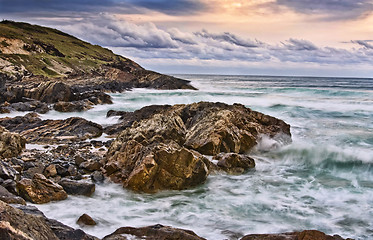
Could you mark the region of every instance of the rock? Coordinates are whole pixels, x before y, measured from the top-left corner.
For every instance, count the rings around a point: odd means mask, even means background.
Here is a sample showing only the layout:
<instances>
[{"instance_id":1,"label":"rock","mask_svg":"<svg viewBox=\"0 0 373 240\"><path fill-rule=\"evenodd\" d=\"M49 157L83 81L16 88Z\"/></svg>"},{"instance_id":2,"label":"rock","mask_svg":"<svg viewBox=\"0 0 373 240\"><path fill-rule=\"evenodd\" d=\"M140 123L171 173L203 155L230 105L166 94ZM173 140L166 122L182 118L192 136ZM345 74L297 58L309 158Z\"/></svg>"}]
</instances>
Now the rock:
<instances>
[{"instance_id":1,"label":"rock","mask_svg":"<svg viewBox=\"0 0 373 240\"><path fill-rule=\"evenodd\" d=\"M230 105L219 103L201 102L187 105L161 106L151 106L143 108L133 113L121 113L123 121L121 126L116 126L120 129L124 129L112 143L106 155L106 160L104 168L106 176L115 182L122 182L124 186L134 190L149 192L165 189L183 189L194 186L204 182L212 165L203 155L216 155L222 152L229 153L237 153L222 158L219 165L232 173L242 172L255 166L254 161L248 157L241 155L251 150L257 143L263 134L273 138L279 136L288 141L291 141L290 126L281 120L257 112L238 104Z\"/></svg>"},{"instance_id":2,"label":"rock","mask_svg":"<svg viewBox=\"0 0 373 240\"><path fill-rule=\"evenodd\" d=\"M61 223L62 222L56 221L57 220L47 218L40 210L33 206L29 206L17 205L16 207L24 213L28 215L36 216L37 217L45 221L48 226L60 240L98 240L98 238L89 235L79 229L74 229Z\"/></svg>"},{"instance_id":3,"label":"rock","mask_svg":"<svg viewBox=\"0 0 373 240\"><path fill-rule=\"evenodd\" d=\"M9 158L18 156L22 151L25 148L26 140L25 138L16 133L12 133L7 130L3 127L0 126L0 158Z\"/></svg>"},{"instance_id":4,"label":"rock","mask_svg":"<svg viewBox=\"0 0 373 240\"><path fill-rule=\"evenodd\" d=\"M43 174L48 178L50 177L54 177L57 176L57 172L56 165L54 164L50 164L52 165L47 166L44 170Z\"/></svg>"},{"instance_id":5,"label":"rock","mask_svg":"<svg viewBox=\"0 0 373 240\"><path fill-rule=\"evenodd\" d=\"M74 160L76 165L78 166L84 162L85 162L85 160L82 156L78 155L76 155Z\"/></svg>"},{"instance_id":6,"label":"rock","mask_svg":"<svg viewBox=\"0 0 373 240\"><path fill-rule=\"evenodd\" d=\"M198 236L193 231L175 228L158 224L157 225L139 228L127 227L123 227L118 229L113 233L103 238L103 240L121 240L128 239L122 236L125 235L132 235L133 237L129 239L135 238L142 239L165 240L206 240Z\"/></svg>"},{"instance_id":7,"label":"rock","mask_svg":"<svg viewBox=\"0 0 373 240\"><path fill-rule=\"evenodd\" d=\"M16 188L16 182L12 179L8 179L4 181L1 185L5 188L11 193L15 195L18 195Z\"/></svg>"},{"instance_id":8,"label":"rock","mask_svg":"<svg viewBox=\"0 0 373 240\"><path fill-rule=\"evenodd\" d=\"M8 179L15 180L17 175L18 175L18 172L7 162L0 160L0 178L4 179L4 180Z\"/></svg>"},{"instance_id":9,"label":"rock","mask_svg":"<svg viewBox=\"0 0 373 240\"><path fill-rule=\"evenodd\" d=\"M96 171L101 169L102 165L101 163L96 161L90 160L91 161L86 161L80 164L79 167L87 170L91 172Z\"/></svg>"},{"instance_id":10,"label":"rock","mask_svg":"<svg viewBox=\"0 0 373 240\"><path fill-rule=\"evenodd\" d=\"M97 182L102 182L106 179L105 178L102 172L100 171L96 171L92 173L91 176L92 181Z\"/></svg>"},{"instance_id":11,"label":"rock","mask_svg":"<svg viewBox=\"0 0 373 240\"><path fill-rule=\"evenodd\" d=\"M54 103L59 101L63 101L67 102L73 100L73 93L70 86L62 82L61 82L47 81L49 82L44 82L40 84L35 88L29 90L25 92L24 96L30 98L42 101L43 102L50 103Z\"/></svg>"},{"instance_id":12,"label":"rock","mask_svg":"<svg viewBox=\"0 0 373 240\"><path fill-rule=\"evenodd\" d=\"M79 112L88 110L92 108L93 103L88 101L75 101L71 102L59 102L55 104L54 105L53 109L59 112Z\"/></svg>"},{"instance_id":13,"label":"rock","mask_svg":"<svg viewBox=\"0 0 373 240\"><path fill-rule=\"evenodd\" d=\"M19 204L26 205L26 204L25 200L20 197L17 196L9 192L7 189L2 186L0 186L0 200L9 204Z\"/></svg>"},{"instance_id":14,"label":"rock","mask_svg":"<svg viewBox=\"0 0 373 240\"><path fill-rule=\"evenodd\" d=\"M110 159L109 164L105 166L106 174L115 182L122 182L124 186L136 191L153 192L164 189L172 189L177 190L184 189L199 185L205 181L209 173L209 160L197 152L181 147L175 143L167 145L163 144L159 144L152 147L147 147L134 140L130 140L121 146L121 150ZM112 174L107 173L112 172Z\"/></svg>"},{"instance_id":15,"label":"rock","mask_svg":"<svg viewBox=\"0 0 373 240\"><path fill-rule=\"evenodd\" d=\"M275 234L252 234L244 236L241 240L344 240L341 236L337 235L326 235L325 233L315 230L304 230L306 231L298 232L294 232ZM345 240L353 240L349 238Z\"/></svg>"},{"instance_id":16,"label":"rock","mask_svg":"<svg viewBox=\"0 0 373 240\"><path fill-rule=\"evenodd\" d=\"M56 201L63 200L67 198L67 194L61 186L48 179L42 174L35 174L32 180L25 178L17 183L17 188L20 196L26 200L36 204L46 203L52 201Z\"/></svg>"},{"instance_id":17,"label":"rock","mask_svg":"<svg viewBox=\"0 0 373 240\"><path fill-rule=\"evenodd\" d=\"M100 125L84 119L83 118L73 117L63 120L41 120L38 115L33 112L22 117L8 118L0 118L0 125L4 126L11 131L21 133L26 138L28 143L40 143L47 144L63 142L80 141L90 138L100 137L103 132L103 129Z\"/></svg>"},{"instance_id":18,"label":"rock","mask_svg":"<svg viewBox=\"0 0 373 240\"><path fill-rule=\"evenodd\" d=\"M45 170L45 165L40 161L32 163L32 167L28 167L27 165L29 164L25 164L26 167L25 168L22 174L23 177L32 179L33 178L35 174L43 174L44 168Z\"/></svg>"},{"instance_id":19,"label":"rock","mask_svg":"<svg viewBox=\"0 0 373 240\"><path fill-rule=\"evenodd\" d=\"M81 215L77 221L77 224L82 226L86 225L93 226L98 224L89 216L90 215L84 214L82 215Z\"/></svg>"},{"instance_id":20,"label":"rock","mask_svg":"<svg viewBox=\"0 0 373 240\"><path fill-rule=\"evenodd\" d=\"M35 100L32 101L22 102L13 103L11 104L6 108L12 111L34 111L43 114L48 112L49 110L48 104Z\"/></svg>"},{"instance_id":21,"label":"rock","mask_svg":"<svg viewBox=\"0 0 373 240\"><path fill-rule=\"evenodd\" d=\"M16 209L1 201L0 202L0 235L1 239L6 239L29 240L33 239L44 240L57 240L59 239L45 221L42 217L33 215L27 214L20 210Z\"/></svg>"},{"instance_id":22,"label":"rock","mask_svg":"<svg viewBox=\"0 0 373 240\"><path fill-rule=\"evenodd\" d=\"M67 179L63 179L57 183L60 185L61 185L66 192L67 193L73 195L81 195L90 196L94 193L95 189L95 184L82 181L76 181Z\"/></svg>"},{"instance_id":23,"label":"rock","mask_svg":"<svg viewBox=\"0 0 373 240\"><path fill-rule=\"evenodd\" d=\"M216 160L218 160L217 166L229 173L235 174L236 173L242 173L247 170L255 167L255 163L254 159L250 158L249 156L235 153L221 153L213 157Z\"/></svg>"}]
</instances>

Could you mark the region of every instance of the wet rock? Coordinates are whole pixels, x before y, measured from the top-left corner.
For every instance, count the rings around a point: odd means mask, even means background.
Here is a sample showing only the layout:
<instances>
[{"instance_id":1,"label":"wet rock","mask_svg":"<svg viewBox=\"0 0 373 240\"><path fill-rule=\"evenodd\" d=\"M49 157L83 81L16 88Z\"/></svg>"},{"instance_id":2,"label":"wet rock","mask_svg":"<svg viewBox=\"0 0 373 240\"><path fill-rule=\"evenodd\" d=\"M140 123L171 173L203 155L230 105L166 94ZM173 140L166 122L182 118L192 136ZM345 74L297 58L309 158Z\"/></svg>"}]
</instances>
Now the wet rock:
<instances>
[{"instance_id":1,"label":"wet rock","mask_svg":"<svg viewBox=\"0 0 373 240\"><path fill-rule=\"evenodd\" d=\"M306 231L298 232L294 232L275 234L253 234L244 236L241 240L344 240L341 236L337 235L326 235L325 233L315 230L304 230ZM345 240L353 240L349 238Z\"/></svg>"},{"instance_id":2,"label":"wet rock","mask_svg":"<svg viewBox=\"0 0 373 240\"><path fill-rule=\"evenodd\" d=\"M16 209L1 201L0 202L0 233L1 239L7 239L28 240L32 239L45 240L57 240L59 239L48 225L44 219L38 216L27 214L20 210Z\"/></svg>"},{"instance_id":3,"label":"wet rock","mask_svg":"<svg viewBox=\"0 0 373 240\"><path fill-rule=\"evenodd\" d=\"M57 183L60 185L61 185L66 192L67 193L73 195L81 195L90 196L94 193L95 189L95 184L82 181L76 181L67 179L63 179Z\"/></svg>"},{"instance_id":4,"label":"wet rock","mask_svg":"<svg viewBox=\"0 0 373 240\"><path fill-rule=\"evenodd\" d=\"M90 215L84 214L82 215L81 215L77 221L77 224L82 226L86 225L93 226L98 224L89 216Z\"/></svg>"},{"instance_id":5,"label":"wet rock","mask_svg":"<svg viewBox=\"0 0 373 240\"><path fill-rule=\"evenodd\" d=\"M204 240L204 239L195 234L193 231L175 228L158 224L157 225L139 228L127 227L123 227L118 229L113 233L103 238L103 240L121 240L128 239L122 236L128 235L135 237L139 239L167 240L181 240L179 239L188 240Z\"/></svg>"},{"instance_id":6,"label":"wet rock","mask_svg":"<svg viewBox=\"0 0 373 240\"><path fill-rule=\"evenodd\" d=\"M0 200L9 204L20 204L24 205L26 204L25 200L20 197L17 196L12 193L10 193L7 189L2 186L0 186Z\"/></svg>"},{"instance_id":7,"label":"wet rock","mask_svg":"<svg viewBox=\"0 0 373 240\"><path fill-rule=\"evenodd\" d=\"M98 238L89 235L79 229L74 229L68 226L67 226L56 220L47 218L40 210L33 206L29 206L17 205L16 207L24 213L28 215L36 216L37 217L45 221L46 223L49 227L60 240L98 240Z\"/></svg>"},{"instance_id":8,"label":"wet rock","mask_svg":"<svg viewBox=\"0 0 373 240\"><path fill-rule=\"evenodd\" d=\"M18 156L22 151L25 148L26 140L25 138L16 133L12 133L7 130L3 127L0 126L0 158L9 158Z\"/></svg>"},{"instance_id":9,"label":"wet rock","mask_svg":"<svg viewBox=\"0 0 373 240\"><path fill-rule=\"evenodd\" d=\"M91 176L92 181L97 182L102 182L106 179L105 178L102 172L100 171L96 171L92 173Z\"/></svg>"},{"instance_id":10,"label":"wet rock","mask_svg":"<svg viewBox=\"0 0 373 240\"><path fill-rule=\"evenodd\" d=\"M28 90L25 91L24 96L30 98L42 101L43 102L50 103L54 103L59 101L63 101L67 102L72 100L73 98L73 93L70 86L62 82L61 82L47 81L49 82L44 82L40 84L36 87L32 89Z\"/></svg>"},{"instance_id":11,"label":"wet rock","mask_svg":"<svg viewBox=\"0 0 373 240\"><path fill-rule=\"evenodd\" d=\"M30 202L39 204L48 202L52 201L56 201L63 200L67 198L67 193L63 190L62 186L59 185L48 179L42 174L35 174L32 180L25 178L21 180L17 183L17 189L21 197Z\"/></svg>"},{"instance_id":12,"label":"wet rock","mask_svg":"<svg viewBox=\"0 0 373 240\"><path fill-rule=\"evenodd\" d=\"M112 143L107 153L104 169L106 175L116 182L122 182L124 186L136 190L152 192L161 189L184 189L204 182L209 172L211 165L201 154L208 155L216 155L222 152L243 154L249 151L255 146L263 134L270 137L283 136L284 140L291 141L290 126L281 120L257 112L238 104L230 105L219 103L201 102L187 105L161 106L149 106L132 113L122 113L122 126L123 130ZM229 155L221 159L220 165L228 171L235 172L242 172L255 166L252 159L239 155Z\"/></svg>"},{"instance_id":13,"label":"wet rock","mask_svg":"<svg viewBox=\"0 0 373 240\"><path fill-rule=\"evenodd\" d=\"M90 138L100 137L103 132L102 127L98 124L86 120L82 118L74 117L63 120L41 120L38 115L33 112L22 117L8 118L0 118L0 125L5 126L9 131L21 133L26 138L29 143L42 143L47 144L63 142L81 141Z\"/></svg>"},{"instance_id":14,"label":"wet rock","mask_svg":"<svg viewBox=\"0 0 373 240\"><path fill-rule=\"evenodd\" d=\"M17 175L18 175L18 172L7 162L0 160L0 178L2 178L4 180L8 179L15 180Z\"/></svg>"},{"instance_id":15,"label":"wet rock","mask_svg":"<svg viewBox=\"0 0 373 240\"><path fill-rule=\"evenodd\" d=\"M45 166L41 161L37 161L39 162L36 162L25 164L25 168L22 174L23 177L32 179L33 178L35 174L42 174L45 168ZM31 167L27 166L30 165L31 165Z\"/></svg>"},{"instance_id":16,"label":"wet rock","mask_svg":"<svg viewBox=\"0 0 373 240\"><path fill-rule=\"evenodd\" d=\"M175 143L166 145L162 144L147 147L134 140L132 140L123 144L120 151L113 155L109 162L105 167L106 173L114 182L122 182L125 187L138 191L151 192L164 189L173 189L177 190L184 189L199 185L205 181L209 173L210 161L197 152L181 147ZM110 171L112 174L108 174Z\"/></svg>"},{"instance_id":17,"label":"wet rock","mask_svg":"<svg viewBox=\"0 0 373 240\"><path fill-rule=\"evenodd\" d=\"M15 195L18 195L16 188L16 181L12 179L8 179L2 182L4 183L0 184L5 188L11 193Z\"/></svg>"},{"instance_id":18,"label":"wet rock","mask_svg":"<svg viewBox=\"0 0 373 240\"><path fill-rule=\"evenodd\" d=\"M49 110L48 104L35 100L32 101L20 102L10 104L8 107L5 107L11 111L35 111L35 112L43 114L48 112Z\"/></svg>"},{"instance_id":19,"label":"wet rock","mask_svg":"<svg viewBox=\"0 0 373 240\"><path fill-rule=\"evenodd\" d=\"M80 112L88 110L92 108L93 103L88 101L74 101L72 102L59 102L53 105L55 106L53 106L54 110L55 110L59 112Z\"/></svg>"},{"instance_id":20,"label":"wet rock","mask_svg":"<svg viewBox=\"0 0 373 240\"><path fill-rule=\"evenodd\" d=\"M255 167L255 160L250 157L249 156L235 153L220 153L213 158L216 160L218 160L217 165L219 167L223 170L229 173L234 174L242 173L247 170Z\"/></svg>"},{"instance_id":21,"label":"wet rock","mask_svg":"<svg viewBox=\"0 0 373 240\"><path fill-rule=\"evenodd\" d=\"M95 171L100 170L100 169L103 165L99 162L91 160L90 161L86 161L80 164L79 167L87 170L91 172Z\"/></svg>"},{"instance_id":22,"label":"wet rock","mask_svg":"<svg viewBox=\"0 0 373 240\"><path fill-rule=\"evenodd\" d=\"M86 161L82 156L78 155L76 155L74 160L76 165L78 166L84 162Z\"/></svg>"},{"instance_id":23,"label":"wet rock","mask_svg":"<svg viewBox=\"0 0 373 240\"><path fill-rule=\"evenodd\" d=\"M54 164L50 164L52 165L47 166L44 170L43 174L48 178L50 177L54 177L57 176L57 172L56 165Z\"/></svg>"}]
</instances>

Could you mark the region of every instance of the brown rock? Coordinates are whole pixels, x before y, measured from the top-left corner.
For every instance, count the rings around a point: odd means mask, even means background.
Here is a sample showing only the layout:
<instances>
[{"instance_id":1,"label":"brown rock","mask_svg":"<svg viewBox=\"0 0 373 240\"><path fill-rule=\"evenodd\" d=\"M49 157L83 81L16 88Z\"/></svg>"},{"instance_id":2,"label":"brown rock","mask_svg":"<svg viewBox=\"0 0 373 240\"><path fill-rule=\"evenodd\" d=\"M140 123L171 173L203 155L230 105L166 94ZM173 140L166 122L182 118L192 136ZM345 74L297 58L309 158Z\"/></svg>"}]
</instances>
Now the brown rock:
<instances>
[{"instance_id":1,"label":"brown rock","mask_svg":"<svg viewBox=\"0 0 373 240\"><path fill-rule=\"evenodd\" d=\"M0 124L11 131L21 133L26 138L29 143L40 143L47 144L60 142L77 141L86 140L84 139L99 137L103 132L102 126L82 118L74 117L63 120L41 120L37 114L31 113L22 117L8 118L0 118Z\"/></svg>"},{"instance_id":2,"label":"brown rock","mask_svg":"<svg viewBox=\"0 0 373 240\"><path fill-rule=\"evenodd\" d=\"M175 228L170 227L157 224L157 225L139 228L127 227L123 227L118 229L113 233L103 238L103 240L122 240L127 239L122 235L131 235L140 239L164 240L206 240L198 236L193 231Z\"/></svg>"},{"instance_id":3,"label":"brown rock","mask_svg":"<svg viewBox=\"0 0 373 240\"><path fill-rule=\"evenodd\" d=\"M78 226L79 225L84 225L82 226L86 225L93 226L97 224L89 215L85 214L81 215L77 221Z\"/></svg>"},{"instance_id":4,"label":"brown rock","mask_svg":"<svg viewBox=\"0 0 373 240\"><path fill-rule=\"evenodd\" d=\"M26 200L30 201L30 202L39 204L48 202L53 201L63 200L67 198L67 194L61 186L48 179L42 174L35 174L32 180L30 179L23 179L17 183L17 188L20 196Z\"/></svg>"},{"instance_id":5,"label":"brown rock","mask_svg":"<svg viewBox=\"0 0 373 240\"><path fill-rule=\"evenodd\" d=\"M24 205L26 204L25 200L20 197L17 196L9 192L7 189L0 185L0 200L7 203L12 204L20 204Z\"/></svg>"},{"instance_id":6,"label":"brown rock","mask_svg":"<svg viewBox=\"0 0 373 240\"><path fill-rule=\"evenodd\" d=\"M235 153L221 153L214 157L214 159L218 160L217 166L221 168L223 170L229 173L235 174L240 173L242 173L247 170L255 167L255 163L254 159L250 158L249 156Z\"/></svg>"},{"instance_id":7,"label":"brown rock","mask_svg":"<svg viewBox=\"0 0 373 240\"><path fill-rule=\"evenodd\" d=\"M92 172L98 170L102 167L102 164L101 163L96 161L90 160L91 161L86 161L80 164L79 167L87 170Z\"/></svg>"},{"instance_id":8,"label":"brown rock","mask_svg":"<svg viewBox=\"0 0 373 240\"><path fill-rule=\"evenodd\" d=\"M25 148L26 140L25 138L16 133L12 133L8 131L3 127L0 126L0 158L9 158L18 156L22 151Z\"/></svg>"},{"instance_id":9,"label":"brown rock","mask_svg":"<svg viewBox=\"0 0 373 240\"><path fill-rule=\"evenodd\" d=\"M88 110L92 108L93 103L88 101L76 101L72 102L59 102L55 104L54 105L53 109L59 112L79 112Z\"/></svg>"},{"instance_id":10,"label":"brown rock","mask_svg":"<svg viewBox=\"0 0 373 240\"><path fill-rule=\"evenodd\" d=\"M341 236L337 235L326 235L325 233L315 230L304 230L306 231L298 232L281 233L277 234L252 234L244 236L241 240L344 240ZM345 239L348 240L350 239Z\"/></svg>"},{"instance_id":11,"label":"brown rock","mask_svg":"<svg viewBox=\"0 0 373 240\"><path fill-rule=\"evenodd\" d=\"M0 202L0 238L2 239L33 240L31 239L46 240L58 240L57 236L54 233L43 218L38 216L27 214L20 210L16 209L1 201Z\"/></svg>"},{"instance_id":12,"label":"brown rock","mask_svg":"<svg viewBox=\"0 0 373 240\"><path fill-rule=\"evenodd\" d=\"M44 174L47 178L50 177L55 177L57 175L57 171L56 166L55 164L52 164L48 166L44 169Z\"/></svg>"},{"instance_id":13,"label":"brown rock","mask_svg":"<svg viewBox=\"0 0 373 240\"><path fill-rule=\"evenodd\" d=\"M71 101L73 98L73 93L70 86L62 82L59 82L49 81L40 84L35 88L29 90L25 92L24 96L30 98L42 101L43 102L50 103L54 103L60 101L66 101L64 102Z\"/></svg>"}]
</instances>

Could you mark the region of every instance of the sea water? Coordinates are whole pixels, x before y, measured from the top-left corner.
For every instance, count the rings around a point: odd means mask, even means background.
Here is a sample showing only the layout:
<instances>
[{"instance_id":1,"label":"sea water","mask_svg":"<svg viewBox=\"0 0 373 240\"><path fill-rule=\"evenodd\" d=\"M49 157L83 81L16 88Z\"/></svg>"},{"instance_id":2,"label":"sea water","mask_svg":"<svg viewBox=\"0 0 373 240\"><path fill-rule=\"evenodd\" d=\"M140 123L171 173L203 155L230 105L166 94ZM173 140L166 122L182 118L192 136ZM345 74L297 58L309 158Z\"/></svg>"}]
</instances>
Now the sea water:
<instances>
[{"instance_id":1,"label":"sea water","mask_svg":"<svg viewBox=\"0 0 373 240\"><path fill-rule=\"evenodd\" d=\"M182 104L202 101L223 102L230 104L241 103L250 108L282 119L291 125L292 144L275 148L271 139L264 139L251 154L256 160L256 168L241 175L229 175L222 173L209 176L207 182L195 188L182 191L163 191L156 194L141 194L124 189L119 185L107 183L96 185L96 191L92 197L69 196L67 200L37 206L48 216L78 229L76 219L85 212L98 222L98 226L82 228L88 233L100 237L104 236L123 226L142 227L158 223L191 230L208 239L237 239L247 233L276 233L309 229L316 229L329 234L336 234L357 239L373 239L373 79L240 76L179 75L177 77L188 79L200 91L186 90L169 90L136 89L122 93L112 94L114 105L98 105L93 109L83 113L59 113L52 111L41 116L45 119L61 119L72 116L79 116L104 125L116 123L118 118L106 118L106 112L111 109L117 110L132 111L151 104Z\"/></svg>"}]
</instances>

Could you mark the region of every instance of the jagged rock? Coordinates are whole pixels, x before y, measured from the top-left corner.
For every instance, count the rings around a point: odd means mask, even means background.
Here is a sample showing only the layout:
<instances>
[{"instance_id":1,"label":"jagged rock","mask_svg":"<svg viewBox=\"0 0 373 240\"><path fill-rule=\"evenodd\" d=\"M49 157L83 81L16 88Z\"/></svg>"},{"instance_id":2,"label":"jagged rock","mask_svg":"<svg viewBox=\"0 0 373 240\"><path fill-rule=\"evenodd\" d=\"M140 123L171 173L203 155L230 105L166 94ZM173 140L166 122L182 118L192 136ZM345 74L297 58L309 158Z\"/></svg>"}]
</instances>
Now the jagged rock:
<instances>
[{"instance_id":1,"label":"jagged rock","mask_svg":"<svg viewBox=\"0 0 373 240\"><path fill-rule=\"evenodd\" d=\"M54 177L57 176L57 172L56 165L54 164L50 164L52 165L47 166L44 170L43 174L48 178L50 177Z\"/></svg>"},{"instance_id":2,"label":"jagged rock","mask_svg":"<svg viewBox=\"0 0 373 240\"><path fill-rule=\"evenodd\" d=\"M44 114L45 113L49 111L49 109L48 104L35 100L32 101L20 102L10 104L6 106L3 105L1 108L5 110L6 108L9 112L14 111L33 111Z\"/></svg>"},{"instance_id":3,"label":"jagged rock","mask_svg":"<svg viewBox=\"0 0 373 240\"><path fill-rule=\"evenodd\" d=\"M73 93L70 86L62 82L47 81L49 82L40 83L37 87L27 91L28 90L25 91L24 96L30 98L42 101L43 102L49 103L53 103L61 101L63 101L67 102L73 100Z\"/></svg>"},{"instance_id":4,"label":"jagged rock","mask_svg":"<svg viewBox=\"0 0 373 240\"><path fill-rule=\"evenodd\" d=\"M76 181L67 179L63 179L57 183L60 185L61 185L66 192L67 193L73 195L81 195L90 196L94 193L95 189L95 184L82 181Z\"/></svg>"},{"instance_id":5,"label":"jagged rock","mask_svg":"<svg viewBox=\"0 0 373 240\"><path fill-rule=\"evenodd\" d=\"M29 113L22 117L21 116L12 118L0 118L0 125L6 127L9 131L21 133L26 138L28 143L43 143L47 144L60 142L77 141L86 140L84 139L99 137L103 132L102 126L82 118L73 117L63 120L41 120L36 113Z\"/></svg>"},{"instance_id":6,"label":"jagged rock","mask_svg":"<svg viewBox=\"0 0 373 240\"><path fill-rule=\"evenodd\" d=\"M22 151L25 148L26 140L25 138L16 133L12 133L7 130L3 127L0 126L0 158L9 158L18 156Z\"/></svg>"},{"instance_id":7,"label":"jagged rock","mask_svg":"<svg viewBox=\"0 0 373 240\"><path fill-rule=\"evenodd\" d=\"M103 238L103 240L123 240L127 239L124 235L129 235L133 237L136 237L136 239L142 239L165 240L206 240L200 237L192 231L164 226L160 224L157 225L139 228L127 227L123 227L118 229L113 233Z\"/></svg>"},{"instance_id":8,"label":"jagged rock","mask_svg":"<svg viewBox=\"0 0 373 240\"><path fill-rule=\"evenodd\" d=\"M3 239L32 240L30 239L47 240L57 240L59 239L45 221L42 217L33 215L27 214L20 210L16 209L1 201L0 202L0 238Z\"/></svg>"},{"instance_id":9,"label":"jagged rock","mask_svg":"<svg viewBox=\"0 0 373 240\"><path fill-rule=\"evenodd\" d=\"M92 236L87 234L81 230L79 229L74 229L71 227L67 226L56 220L47 218L40 210L33 206L27 205L28 206L18 205L15 207L17 208L27 215L35 216L36 217L43 220L54 233L57 237L60 240L98 240L98 238Z\"/></svg>"},{"instance_id":10,"label":"jagged rock","mask_svg":"<svg viewBox=\"0 0 373 240\"><path fill-rule=\"evenodd\" d=\"M95 171L100 170L100 169L102 166L103 165L99 162L91 160L87 161L86 161L80 164L79 167L87 170L91 172Z\"/></svg>"},{"instance_id":11,"label":"jagged rock","mask_svg":"<svg viewBox=\"0 0 373 240\"><path fill-rule=\"evenodd\" d=\"M9 204L20 204L24 205L26 204L25 200L20 197L17 196L12 193L10 193L7 189L2 186L0 186L0 200Z\"/></svg>"},{"instance_id":12,"label":"jagged rock","mask_svg":"<svg viewBox=\"0 0 373 240\"><path fill-rule=\"evenodd\" d=\"M92 173L91 176L92 181L97 182L102 182L106 179L105 178L102 172L100 171L96 171Z\"/></svg>"},{"instance_id":13,"label":"jagged rock","mask_svg":"<svg viewBox=\"0 0 373 240\"><path fill-rule=\"evenodd\" d=\"M86 225L93 226L98 224L89 216L90 215L84 214L82 215L81 215L77 221L78 226L79 225L83 225L82 226Z\"/></svg>"},{"instance_id":14,"label":"jagged rock","mask_svg":"<svg viewBox=\"0 0 373 240\"><path fill-rule=\"evenodd\" d=\"M337 235L326 235L325 233L315 230L305 230L301 232L294 232L275 234L252 234L244 236L241 240L344 240L341 236ZM345 240L353 240L349 238Z\"/></svg>"},{"instance_id":15,"label":"jagged rock","mask_svg":"<svg viewBox=\"0 0 373 240\"><path fill-rule=\"evenodd\" d=\"M235 174L240 173L242 173L247 170L255 167L255 160L250 157L249 156L235 153L221 153L213 157L216 160L218 160L217 165L220 168L229 173Z\"/></svg>"},{"instance_id":16,"label":"jagged rock","mask_svg":"<svg viewBox=\"0 0 373 240\"><path fill-rule=\"evenodd\" d=\"M4 181L1 185L5 188L11 193L15 195L19 195L18 194L16 190L16 184L15 180L11 179L8 179Z\"/></svg>"},{"instance_id":17,"label":"jagged rock","mask_svg":"<svg viewBox=\"0 0 373 240\"><path fill-rule=\"evenodd\" d=\"M17 189L20 196L26 200L30 201L30 202L39 204L48 202L53 201L63 200L67 198L67 194L61 186L48 179L42 174L35 174L32 180L25 178L21 180L17 183Z\"/></svg>"},{"instance_id":18,"label":"jagged rock","mask_svg":"<svg viewBox=\"0 0 373 240\"><path fill-rule=\"evenodd\" d=\"M162 189L182 189L194 186L205 181L212 164L200 154L216 155L222 152L245 153L249 151L255 146L263 134L273 138L280 136L286 141L290 141L290 126L281 120L257 112L238 104L230 105L219 103L201 102L187 105L161 106L149 106L132 113L122 113L123 125L119 127L124 129L110 147L106 155L105 174L116 182L123 182L124 186L136 190L150 192ZM227 170L242 172L247 169L255 166L252 159L237 155L229 155L232 157L221 159L220 165Z\"/></svg>"},{"instance_id":19,"label":"jagged rock","mask_svg":"<svg viewBox=\"0 0 373 240\"><path fill-rule=\"evenodd\" d=\"M92 108L93 103L88 101L75 101L71 102L59 102L55 104L54 105L53 109L59 112L79 112L88 110Z\"/></svg>"},{"instance_id":20,"label":"jagged rock","mask_svg":"<svg viewBox=\"0 0 373 240\"><path fill-rule=\"evenodd\" d=\"M3 162L5 161L0 160L0 178L4 179L4 180L8 179L15 180L17 175L20 174L7 162Z\"/></svg>"}]
</instances>

